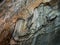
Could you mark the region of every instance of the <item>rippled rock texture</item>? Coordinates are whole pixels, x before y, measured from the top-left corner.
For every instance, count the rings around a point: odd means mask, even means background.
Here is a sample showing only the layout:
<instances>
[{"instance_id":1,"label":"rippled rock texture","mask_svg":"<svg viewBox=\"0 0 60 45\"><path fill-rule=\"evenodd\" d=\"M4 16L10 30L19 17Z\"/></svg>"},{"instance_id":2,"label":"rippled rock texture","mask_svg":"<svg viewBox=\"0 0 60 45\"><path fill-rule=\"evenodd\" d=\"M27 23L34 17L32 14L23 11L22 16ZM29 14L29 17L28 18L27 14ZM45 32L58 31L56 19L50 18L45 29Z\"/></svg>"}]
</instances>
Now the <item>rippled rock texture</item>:
<instances>
[{"instance_id":1,"label":"rippled rock texture","mask_svg":"<svg viewBox=\"0 0 60 45\"><path fill-rule=\"evenodd\" d=\"M4 0L0 1L1 6L0 4L0 45L60 45L60 5L58 4L60 4L59 0L51 0L53 1L49 0L42 0L44 1L40 0Z\"/></svg>"}]
</instances>

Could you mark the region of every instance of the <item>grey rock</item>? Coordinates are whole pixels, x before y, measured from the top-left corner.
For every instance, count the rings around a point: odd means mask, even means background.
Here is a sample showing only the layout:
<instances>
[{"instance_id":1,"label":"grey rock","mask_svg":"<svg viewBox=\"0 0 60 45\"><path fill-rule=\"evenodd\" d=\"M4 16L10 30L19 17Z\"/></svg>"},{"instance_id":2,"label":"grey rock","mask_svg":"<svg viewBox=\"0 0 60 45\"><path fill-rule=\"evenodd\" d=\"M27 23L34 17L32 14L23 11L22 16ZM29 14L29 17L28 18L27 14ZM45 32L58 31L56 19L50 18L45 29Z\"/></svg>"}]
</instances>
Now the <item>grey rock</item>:
<instances>
[{"instance_id":1,"label":"grey rock","mask_svg":"<svg viewBox=\"0 0 60 45\"><path fill-rule=\"evenodd\" d=\"M30 38L30 40L28 40L27 41L25 40L25 41L22 41L23 44L22 45L60 45L60 42L59 41L60 41L60 36L59 35L60 33L59 32L60 32L60 12L58 11L58 9L53 9L53 7L47 5L47 6L44 6L44 4L42 4L39 7L35 9L33 14L33 18L31 18L31 20L29 20L27 19L28 21L26 21L27 22L27 25L26 25L27 27L26 27L31 32L30 34L33 34L33 36L30 36L34 38ZM22 25L25 25L23 23L25 23L23 20L21 20L16 23L15 31L14 31L13 36L14 38L16 38L16 40L18 39L19 40L20 38L18 38L18 36L26 35L27 32L22 32L20 30L23 30L21 29L22 28ZM38 28L40 28L41 25L43 28L40 29L39 31ZM31 25L31 27L29 29L28 26L30 26ZM42 26L42 25L45 25L45 26ZM21 42L18 42L18 43L21 43ZM37 33L35 34L35 32ZM31 39L33 39L32 41ZM25 42L24 44L23 42ZM32 43L30 43L31 41ZM53 20L51 21L51 20ZM48 21L50 21L48 22ZM28 1L29 2L29 1ZM46 17L47 16L47 17ZM57 17L56 17L57 16ZM33 23L33 24L32 24ZM31 24L32 24L32 25ZM27 26L28 25L28 26ZM29 35L28 35L29 36ZM57 42L58 41L58 42Z\"/></svg>"}]
</instances>

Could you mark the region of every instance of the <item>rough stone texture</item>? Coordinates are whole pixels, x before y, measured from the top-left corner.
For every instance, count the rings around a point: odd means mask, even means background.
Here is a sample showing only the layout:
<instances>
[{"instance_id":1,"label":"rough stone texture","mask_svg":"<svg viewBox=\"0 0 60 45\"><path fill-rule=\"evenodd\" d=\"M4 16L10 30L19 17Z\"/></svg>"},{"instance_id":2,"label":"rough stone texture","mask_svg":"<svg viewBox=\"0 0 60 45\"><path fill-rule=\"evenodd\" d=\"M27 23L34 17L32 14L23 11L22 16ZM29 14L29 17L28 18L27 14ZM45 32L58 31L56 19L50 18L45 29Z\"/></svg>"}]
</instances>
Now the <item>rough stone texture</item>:
<instances>
[{"instance_id":1,"label":"rough stone texture","mask_svg":"<svg viewBox=\"0 0 60 45\"><path fill-rule=\"evenodd\" d=\"M52 7L48 5L47 6L44 6L44 4L41 4L40 6L34 10L33 17L32 20L30 21L30 24L32 21L33 23L32 25L31 28L29 28L29 29L31 32L34 35L30 37L33 37L33 40L31 44L29 44L30 42L29 42L30 40L27 40L28 41L28 44L27 44L27 42L19 45L60 45L59 41L60 39L59 39L59 35L58 34L59 32L58 31L59 31L59 28L60 26L59 25L60 25L60 22L59 19L60 19L59 16L60 16L57 5L53 7ZM38 29L41 27L42 29L41 29L38 31ZM21 43L20 41L19 43ZM24 41L21 41L24 42ZM54 40L56 40L54 41ZM41 26L42 26L42 27ZM38 32L37 32L38 31ZM35 32L36 32L36 33ZM18 40L19 41L19 40Z\"/></svg>"},{"instance_id":2,"label":"rough stone texture","mask_svg":"<svg viewBox=\"0 0 60 45\"><path fill-rule=\"evenodd\" d=\"M3 7L4 10L6 10L1 12L5 12L4 15L1 14L1 16L0 16L1 18L0 19L1 22L0 22L0 45L9 45L9 42L10 42L10 45L60 45L60 35L59 34L60 34L60 6L59 3L56 3L56 4L54 3L55 5L54 6L51 5L51 3L49 3L49 5L46 4L41 4L41 5L39 5L40 2L38 3L36 2L37 3L37 5L35 3L32 3L32 5L30 5L31 4L31 2L37 1L36 0L16 0L15 1L13 0L11 2L9 1L8 3L7 2L1 8ZM17 17L19 19L16 21L16 18L15 17ZM24 8L25 7L27 6L28 9ZM29 5L33 7L29 7ZM8 9L4 9L8 7ZM50 0L48 0L48 3ZM44 3L46 2L46 0L45 1ZM39 0L37 0L38 2ZM8 6L7 4L9 4ZM22 8L24 8L23 10ZM19 18L21 16L21 18ZM29 9L29 8L31 8ZM2 37L4 37L2 38ZM53 2L53 1L52 1ZM35 4L35 5L34 4ZM38 6L37 6L38 5ZM2 10L2 9L1 9ZM5 12L6 11L6 12ZM23 16L22 16L23 15ZM14 18L13 17L14 17ZM8 38L7 38L8 37ZM12 41L13 40L13 41Z\"/></svg>"}]
</instances>

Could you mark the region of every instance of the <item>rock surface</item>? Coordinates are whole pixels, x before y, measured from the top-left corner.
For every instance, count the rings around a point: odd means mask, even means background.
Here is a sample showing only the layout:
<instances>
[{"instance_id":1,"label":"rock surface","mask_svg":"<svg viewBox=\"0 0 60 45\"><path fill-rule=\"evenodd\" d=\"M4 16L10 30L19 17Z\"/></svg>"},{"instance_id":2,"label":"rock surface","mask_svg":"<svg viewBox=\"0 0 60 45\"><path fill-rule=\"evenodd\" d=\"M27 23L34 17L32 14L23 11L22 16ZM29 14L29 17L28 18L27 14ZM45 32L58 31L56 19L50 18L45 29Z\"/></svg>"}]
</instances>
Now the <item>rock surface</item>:
<instances>
[{"instance_id":1,"label":"rock surface","mask_svg":"<svg viewBox=\"0 0 60 45\"><path fill-rule=\"evenodd\" d=\"M44 3L40 3L43 1L39 0L6 0L5 4L1 6L0 7L0 45L60 45L60 34L59 36L60 32L60 4L59 6L60 2L56 1L59 3L50 3L54 1L52 0L53 1L49 0L45 0ZM49 2L49 5L45 4L45 2ZM54 5L51 5L52 4Z\"/></svg>"}]
</instances>

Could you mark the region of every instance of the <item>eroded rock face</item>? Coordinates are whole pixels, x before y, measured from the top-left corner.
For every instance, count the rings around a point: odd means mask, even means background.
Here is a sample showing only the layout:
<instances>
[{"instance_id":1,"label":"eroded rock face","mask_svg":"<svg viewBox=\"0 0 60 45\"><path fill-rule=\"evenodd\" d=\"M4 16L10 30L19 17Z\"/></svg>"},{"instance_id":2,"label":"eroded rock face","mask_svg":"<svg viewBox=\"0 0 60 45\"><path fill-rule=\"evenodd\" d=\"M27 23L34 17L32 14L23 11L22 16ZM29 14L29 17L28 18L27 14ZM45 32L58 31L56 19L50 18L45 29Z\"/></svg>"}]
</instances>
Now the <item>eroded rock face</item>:
<instances>
[{"instance_id":1,"label":"eroded rock face","mask_svg":"<svg viewBox=\"0 0 60 45\"><path fill-rule=\"evenodd\" d=\"M10 4L6 6L10 9L6 11L8 12L4 14L6 15L4 16L2 16L0 22L1 20L0 25L1 27L0 28L1 32L0 30L0 37L1 35L0 39L1 39L0 42L3 41L1 42L5 42L6 41L6 43L6 44L5 43L0 44L3 45L5 45L3 44L7 45L9 45L9 44L7 44L7 43L11 42L10 43L10 45L56 45L60 45L60 34L59 36L60 32L60 13L59 8L60 10L58 3L55 5L54 6L42 4L40 5L39 4L40 2L38 4L39 6L36 5L37 6L33 5L34 3L32 3L31 7L32 5L32 8L34 7L33 6L37 8L33 8L35 9L33 10L34 9L30 10L29 9L28 7L26 8L23 7L28 6L29 6L29 3L30 5L32 1L33 2L36 0L12 0L12 2L8 1L10 2L7 4ZM9 42L8 42L5 40L8 40L9 37ZM6 31L1 31L4 29ZM3 36L2 35L4 35L4 38L2 38ZM48 2L51 0L49 0L47 1ZM23 16L20 18L18 17ZM45 1L46 3L46 1L46 0ZM4 33L1 33L2 32ZM8 35L8 38L7 37Z\"/></svg>"},{"instance_id":2,"label":"eroded rock face","mask_svg":"<svg viewBox=\"0 0 60 45\"><path fill-rule=\"evenodd\" d=\"M58 7L57 6L52 7L48 5L47 6L44 6L44 4L42 4L39 7L34 10L33 16L30 18L31 20L29 20L29 22L27 23L29 27L30 26L29 24L32 24L30 28L27 27L30 32L30 33L29 33L30 35L27 35L26 37L24 36L22 37L20 36L19 40L16 40L20 42L17 42L18 45L60 45L60 43L59 43L59 38L60 36L58 35L59 29L60 28L59 24L60 25L60 21L59 20L60 20L59 16L60 17L60 13L59 14ZM33 35L33 36L31 36L30 38L29 37L30 35ZM16 36L17 39L19 36ZM20 35L16 33L15 34ZM17 27L19 27L18 25ZM16 30L16 32L18 31ZM28 40L27 38L29 38ZM56 41L58 41L57 43ZM19 28L18 28L19 31ZM20 33L23 34L23 33ZM33 39L33 40L30 40ZM23 38L21 39L21 38ZM54 40L56 40L54 41ZM30 41L32 41L30 42ZM32 23L33 23L33 24ZM21 25L20 26L21 26ZM17 29L17 28L16 28ZM20 28L21 29L21 28ZM19 33L19 32L18 32ZM14 34L14 33L13 34ZM28 37L27 37L28 36ZM26 39L25 39L26 38ZM58 38L58 39L57 39ZM26 39L27 39L27 40ZM32 42L32 43L31 42Z\"/></svg>"}]
</instances>

